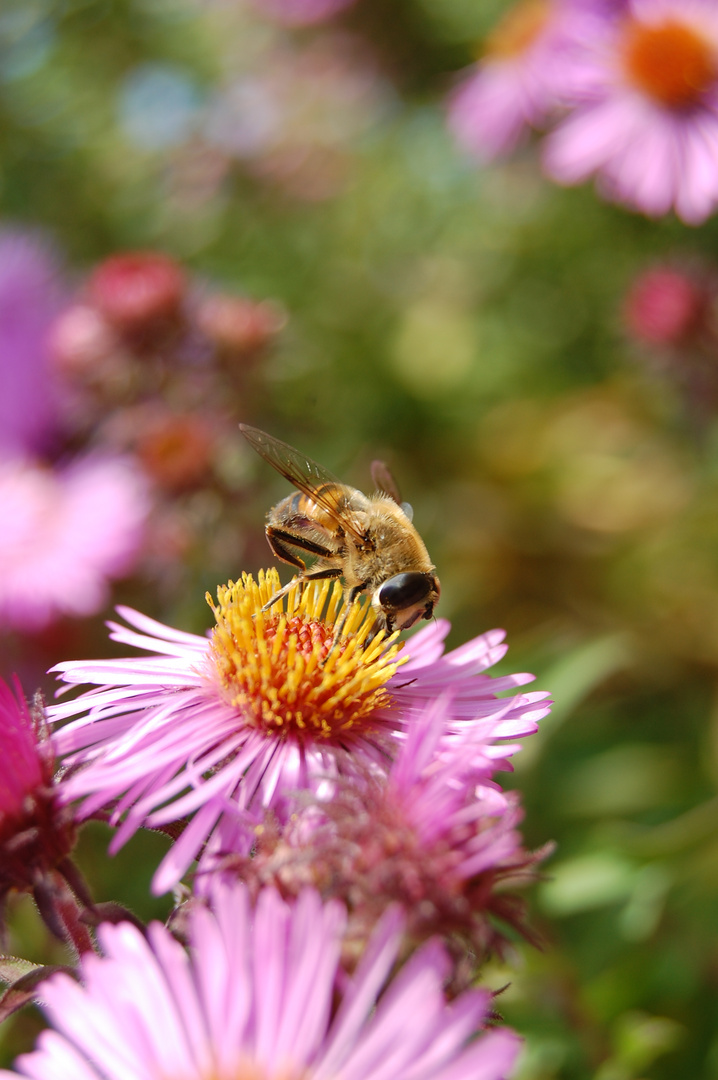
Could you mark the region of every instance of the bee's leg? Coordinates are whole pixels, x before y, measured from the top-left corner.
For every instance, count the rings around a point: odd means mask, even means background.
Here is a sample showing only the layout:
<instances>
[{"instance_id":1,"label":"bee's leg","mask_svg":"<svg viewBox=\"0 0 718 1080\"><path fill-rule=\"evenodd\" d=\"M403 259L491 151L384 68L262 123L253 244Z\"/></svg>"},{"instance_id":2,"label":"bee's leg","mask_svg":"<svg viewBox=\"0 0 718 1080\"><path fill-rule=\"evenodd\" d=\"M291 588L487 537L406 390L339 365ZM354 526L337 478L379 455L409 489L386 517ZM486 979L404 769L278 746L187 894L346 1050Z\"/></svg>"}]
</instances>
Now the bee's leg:
<instances>
[{"instance_id":1,"label":"bee's leg","mask_svg":"<svg viewBox=\"0 0 718 1080\"><path fill-rule=\"evenodd\" d=\"M331 558L333 553L318 543L283 530L268 525L265 530L268 541L273 552L277 558L302 571L286 585L277 591L267 603L263 606L262 610L268 610L280 599L286 595L296 584L311 580L341 576L341 568L330 568L306 573L306 564L288 548L287 544L313 555L323 558Z\"/></svg>"},{"instance_id":2,"label":"bee's leg","mask_svg":"<svg viewBox=\"0 0 718 1080\"><path fill-rule=\"evenodd\" d=\"M315 581L327 579L337 578L341 577L342 573L341 567L332 567L314 571L302 576L303 581Z\"/></svg>"},{"instance_id":3,"label":"bee's leg","mask_svg":"<svg viewBox=\"0 0 718 1080\"><path fill-rule=\"evenodd\" d=\"M289 546L319 557L330 558L334 553L325 547L315 542L287 531L278 529L272 525L267 525L265 531L270 547L277 558L303 571L306 569L306 564L295 554L291 551Z\"/></svg>"}]
</instances>

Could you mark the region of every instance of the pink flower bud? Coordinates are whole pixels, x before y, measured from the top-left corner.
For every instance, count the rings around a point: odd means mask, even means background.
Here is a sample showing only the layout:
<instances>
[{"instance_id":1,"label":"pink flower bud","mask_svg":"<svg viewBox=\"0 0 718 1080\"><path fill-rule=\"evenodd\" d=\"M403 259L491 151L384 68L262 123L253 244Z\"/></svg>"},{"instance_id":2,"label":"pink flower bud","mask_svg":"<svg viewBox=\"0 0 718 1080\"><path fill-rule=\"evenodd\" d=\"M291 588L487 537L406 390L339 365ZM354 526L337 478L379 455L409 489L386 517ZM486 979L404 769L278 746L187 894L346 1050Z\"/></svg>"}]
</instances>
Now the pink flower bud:
<instances>
[{"instance_id":1,"label":"pink flower bud","mask_svg":"<svg viewBox=\"0 0 718 1080\"><path fill-rule=\"evenodd\" d=\"M90 278L89 291L91 299L107 320L122 330L131 331L142 329L147 325L165 321L177 316L186 291L186 278L183 270L174 260L162 254L153 252L132 252L111 257L99 265Z\"/></svg>"}]
</instances>

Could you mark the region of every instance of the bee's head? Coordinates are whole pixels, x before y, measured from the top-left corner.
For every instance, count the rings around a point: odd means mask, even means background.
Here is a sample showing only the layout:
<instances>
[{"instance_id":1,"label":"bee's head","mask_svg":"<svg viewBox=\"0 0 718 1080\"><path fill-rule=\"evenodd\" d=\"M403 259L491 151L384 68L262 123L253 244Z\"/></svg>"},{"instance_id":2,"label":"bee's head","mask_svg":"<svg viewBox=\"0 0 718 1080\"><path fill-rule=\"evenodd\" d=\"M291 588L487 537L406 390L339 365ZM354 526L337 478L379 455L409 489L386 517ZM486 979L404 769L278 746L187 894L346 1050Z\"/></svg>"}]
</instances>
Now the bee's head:
<instances>
[{"instance_id":1,"label":"bee's head","mask_svg":"<svg viewBox=\"0 0 718 1080\"><path fill-rule=\"evenodd\" d=\"M430 619L440 594L440 587L438 579L434 573L404 572L394 576L383 583L375 593L372 602L375 610L383 616L387 631L402 630L411 626L421 618Z\"/></svg>"}]
</instances>

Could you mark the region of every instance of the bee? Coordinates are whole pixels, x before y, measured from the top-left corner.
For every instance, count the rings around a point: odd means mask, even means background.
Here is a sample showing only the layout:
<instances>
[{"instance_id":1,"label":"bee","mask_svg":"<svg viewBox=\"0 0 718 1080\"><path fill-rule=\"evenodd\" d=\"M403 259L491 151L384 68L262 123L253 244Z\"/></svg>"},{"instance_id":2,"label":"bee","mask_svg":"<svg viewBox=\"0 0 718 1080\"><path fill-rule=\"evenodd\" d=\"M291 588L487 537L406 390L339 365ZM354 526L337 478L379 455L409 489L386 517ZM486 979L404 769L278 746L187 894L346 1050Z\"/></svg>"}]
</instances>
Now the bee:
<instances>
[{"instance_id":1,"label":"bee","mask_svg":"<svg viewBox=\"0 0 718 1080\"><path fill-rule=\"evenodd\" d=\"M374 633L383 628L389 633L410 627L421 618L430 619L440 594L440 584L424 543L412 523L412 506L402 501L388 467L380 461L372 462L372 478L377 490L371 497L335 478L331 473L291 446L254 427L240 424L241 433L261 456L299 490L269 509L265 531L273 555L298 570L294 579L276 593L264 608L269 608L299 582L344 578L346 603L343 617L335 630L334 641L338 639L351 606L362 593L368 594L375 617ZM305 557L314 557L313 565L308 570Z\"/></svg>"}]
</instances>

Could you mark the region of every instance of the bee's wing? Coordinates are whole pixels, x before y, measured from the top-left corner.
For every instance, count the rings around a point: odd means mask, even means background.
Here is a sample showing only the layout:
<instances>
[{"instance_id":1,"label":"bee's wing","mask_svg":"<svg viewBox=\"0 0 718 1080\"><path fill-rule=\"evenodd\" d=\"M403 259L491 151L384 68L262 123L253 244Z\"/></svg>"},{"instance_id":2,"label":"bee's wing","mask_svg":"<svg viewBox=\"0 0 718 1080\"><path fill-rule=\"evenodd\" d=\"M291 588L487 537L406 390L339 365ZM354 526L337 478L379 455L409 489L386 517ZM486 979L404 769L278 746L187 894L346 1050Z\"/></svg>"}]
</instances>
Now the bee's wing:
<instances>
[{"instance_id":1,"label":"bee's wing","mask_svg":"<svg viewBox=\"0 0 718 1080\"><path fill-rule=\"evenodd\" d=\"M358 541L365 541L364 533L351 511L350 501L362 494L343 484L326 469L288 444L252 426L239 424L242 434L258 453L283 476L321 508L346 532L351 533Z\"/></svg>"},{"instance_id":2,"label":"bee's wing","mask_svg":"<svg viewBox=\"0 0 718 1080\"><path fill-rule=\"evenodd\" d=\"M374 460L371 464L371 476L375 489L392 498L396 503L401 504L401 497L397 483L387 464L380 460Z\"/></svg>"}]
</instances>

